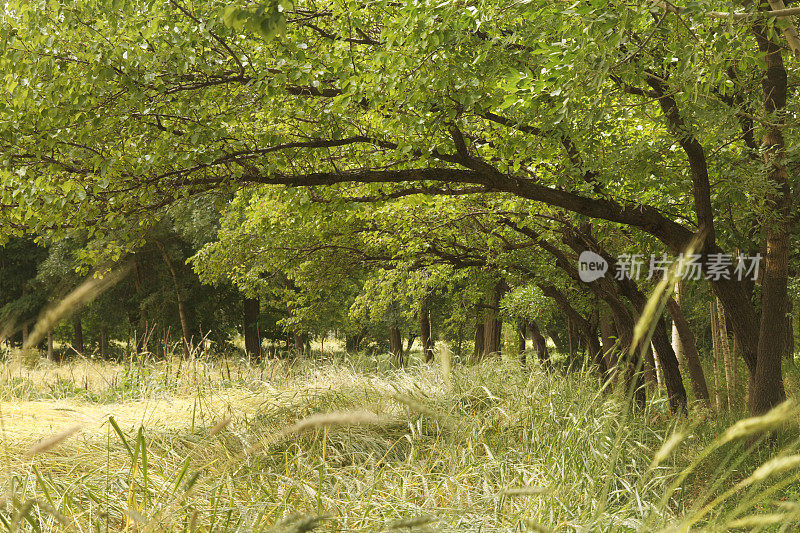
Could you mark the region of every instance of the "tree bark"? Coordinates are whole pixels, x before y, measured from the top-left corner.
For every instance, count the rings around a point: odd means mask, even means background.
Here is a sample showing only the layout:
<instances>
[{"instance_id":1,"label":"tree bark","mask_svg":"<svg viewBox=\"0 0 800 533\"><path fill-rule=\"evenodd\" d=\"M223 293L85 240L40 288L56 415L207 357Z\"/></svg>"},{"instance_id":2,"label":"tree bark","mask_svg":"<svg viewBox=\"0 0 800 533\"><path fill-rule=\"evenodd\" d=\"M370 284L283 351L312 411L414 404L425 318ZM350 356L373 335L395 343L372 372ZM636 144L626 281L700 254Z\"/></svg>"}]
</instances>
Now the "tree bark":
<instances>
[{"instance_id":1,"label":"tree bark","mask_svg":"<svg viewBox=\"0 0 800 533\"><path fill-rule=\"evenodd\" d=\"M785 108L787 92L787 74L783 63L781 47L767 36L767 28L762 20L754 24L755 37L760 50L764 55L766 70L762 83L765 110L772 124L767 127L762 143L768 173L767 178L776 189L769 199L773 216L764 223L766 231L766 253L764 261L762 288L762 306L755 374L751 378L750 410L753 415L761 414L785 400L782 373L782 354L785 347L784 335L780 335L785 323L788 300L787 285L788 280L789 224L792 202L788 173L785 163L785 141L782 131L783 117L778 113Z\"/></svg>"},{"instance_id":2,"label":"tree bark","mask_svg":"<svg viewBox=\"0 0 800 533\"><path fill-rule=\"evenodd\" d=\"M259 325L260 303L258 299L254 298L245 298L243 302L243 329L245 348L247 355L259 361L261 357L261 340L259 332Z\"/></svg>"},{"instance_id":3,"label":"tree bark","mask_svg":"<svg viewBox=\"0 0 800 533\"><path fill-rule=\"evenodd\" d=\"M706 381L694 338L689 325L680 307L679 303L671 297L667 301L667 309L672 318L673 324L677 331L680 337L680 342L684 352L684 366L688 369L693 391L696 398L708 405L710 400Z\"/></svg>"}]
</instances>

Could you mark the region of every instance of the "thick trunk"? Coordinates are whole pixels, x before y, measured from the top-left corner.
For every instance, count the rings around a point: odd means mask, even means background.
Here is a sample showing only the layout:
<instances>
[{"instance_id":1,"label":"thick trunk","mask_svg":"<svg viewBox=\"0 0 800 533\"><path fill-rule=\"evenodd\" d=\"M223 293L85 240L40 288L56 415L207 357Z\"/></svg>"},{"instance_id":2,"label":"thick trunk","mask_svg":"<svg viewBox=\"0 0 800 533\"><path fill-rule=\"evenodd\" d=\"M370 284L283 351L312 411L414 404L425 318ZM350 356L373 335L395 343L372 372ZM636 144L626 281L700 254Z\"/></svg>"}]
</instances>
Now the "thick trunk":
<instances>
[{"instance_id":1,"label":"thick trunk","mask_svg":"<svg viewBox=\"0 0 800 533\"><path fill-rule=\"evenodd\" d=\"M258 360L261 356L261 340L259 332L259 325L260 303L258 299L252 298L245 298L243 302L243 330L245 349L247 355Z\"/></svg>"},{"instance_id":2,"label":"thick trunk","mask_svg":"<svg viewBox=\"0 0 800 533\"><path fill-rule=\"evenodd\" d=\"M785 400L781 365L783 352L785 348L785 339L781 334L784 327L787 297L788 259L788 251L789 241L788 234L778 231L771 231L768 236L766 261L762 291L762 315L759 336L758 360L755 374L752 380L752 389L750 393L750 410L753 415L761 414Z\"/></svg>"},{"instance_id":3,"label":"thick trunk","mask_svg":"<svg viewBox=\"0 0 800 533\"><path fill-rule=\"evenodd\" d=\"M82 354L84 351L84 346L82 324L80 316L77 315L73 317L73 347L77 352Z\"/></svg>"},{"instance_id":4,"label":"thick trunk","mask_svg":"<svg viewBox=\"0 0 800 533\"><path fill-rule=\"evenodd\" d=\"M499 317L499 308L502 297L507 287L504 281L498 281L489 296L485 315L484 328L484 338L483 355L498 354L501 349L502 322Z\"/></svg>"},{"instance_id":5,"label":"thick trunk","mask_svg":"<svg viewBox=\"0 0 800 533\"><path fill-rule=\"evenodd\" d=\"M177 274L172 262L169 257L163 244L159 241L155 241L170 272L176 295L179 317L182 330L183 340L183 354L186 359L190 354L190 344L191 334L185 305L179 283Z\"/></svg>"},{"instance_id":6,"label":"thick trunk","mask_svg":"<svg viewBox=\"0 0 800 533\"><path fill-rule=\"evenodd\" d=\"M756 22L754 26L755 37L760 50L764 55L766 70L762 82L765 112L771 117L762 141L765 163L768 169L767 177L775 188L769 199L772 216L764 222L766 241L762 286L762 307L755 373L751 377L750 410L752 414L761 414L785 400L782 373L782 354L785 348L785 338L781 333L784 328L788 301L787 289L789 241L790 226L788 221L791 214L792 201L787 169L785 165L785 141L783 136L780 111L785 108L787 92L787 74L783 63L781 46L772 41L763 22Z\"/></svg>"},{"instance_id":7,"label":"thick trunk","mask_svg":"<svg viewBox=\"0 0 800 533\"><path fill-rule=\"evenodd\" d=\"M390 354L393 356L395 364L401 368L404 364L404 353L401 334L399 328L391 326L389 328L389 332Z\"/></svg>"},{"instance_id":8,"label":"thick trunk","mask_svg":"<svg viewBox=\"0 0 800 533\"><path fill-rule=\"evenodd\" d=\"M667 299L667 308L673 320L673 325L677 330L680 337L680 342L684 352L684 366L688 369L693 391L696 399L700 400L708 404L710 400L706 381L703 369L701 365L694 337L692 333L689 325L678 303L672 298Z\"/></svg>"}]
</instances>

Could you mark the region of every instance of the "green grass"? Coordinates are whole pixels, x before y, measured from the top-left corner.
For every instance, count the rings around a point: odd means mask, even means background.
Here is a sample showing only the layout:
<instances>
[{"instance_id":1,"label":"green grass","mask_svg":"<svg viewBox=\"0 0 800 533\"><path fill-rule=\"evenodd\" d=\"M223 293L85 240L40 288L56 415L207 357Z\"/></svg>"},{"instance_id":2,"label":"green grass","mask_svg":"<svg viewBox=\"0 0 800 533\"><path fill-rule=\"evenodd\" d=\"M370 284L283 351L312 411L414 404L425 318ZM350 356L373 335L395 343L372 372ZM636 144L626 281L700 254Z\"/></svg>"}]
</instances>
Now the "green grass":
<instances>
[{"instance_id":1,"label":"green grass","mask_svg":"<svg viewBox=\"0 0 800 533\"><path fill-rule=\"evenodd\" d=\"M332 357L249 366L241 362L193 360L179 364L142 360L119 365L87 361L27 368L10 363L0 366L2 410L25 402L25 412L41 408L36 421L63 405L77 421L103 408L102 414L60 441L36 444L36 439L66 429L69 418L56 418L52 429L22 423L0 410L0 446L0 528L25 531L309 531L525 531L670 531L693 524L699 530L728 530L733 526L793 530L798 523L797 463L796 412L792 407L778 415L724 434L727 418L697 411L684 420L664 414L660 400L644 411L630 412L618 393L598 394L596 377L586 373L523 373L514 362L492 359L472 367L456 366L446 377L439 366L414 365L404 370L391 370L384 359ZM766 438L763 430L777 427L782 430ZM748 477L766 462L756 478Z\"/></svg>"}]
</instances>

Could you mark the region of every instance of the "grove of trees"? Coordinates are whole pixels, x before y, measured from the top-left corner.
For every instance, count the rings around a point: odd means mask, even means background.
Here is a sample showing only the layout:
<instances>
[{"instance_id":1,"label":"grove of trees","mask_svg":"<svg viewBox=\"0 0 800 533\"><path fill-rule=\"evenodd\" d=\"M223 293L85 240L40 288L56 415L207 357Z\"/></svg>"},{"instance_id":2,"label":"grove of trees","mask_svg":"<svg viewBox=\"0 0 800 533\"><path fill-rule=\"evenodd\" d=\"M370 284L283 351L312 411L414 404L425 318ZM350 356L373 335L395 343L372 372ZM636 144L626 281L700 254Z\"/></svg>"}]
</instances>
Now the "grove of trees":
<instances>
[{"instance_id":1,"label":"grove of trees","mask_svg":"<svg viewBox=\"0 0 800 533\"><path fill-rule=\"evenodd\" d=\"M81 353L93 342L104 355L111 340L179 346L186 356L205 335L222 345L238 330L250 355L262 357L262 338L283 339L302 355L310 338L337 332L352 352L372 344L402 365L415 338L428 362L435 357L434 341L445 340L464 364L498 353L523 351L530 338L538 366L553 367L552 350L568 355L567 365L594 367L600 386L609 381L629 384L639 402L660 382L675 413L684 410L689 400L708 402L721 390L703 372L713 354L728 387L746 388L751 413L762 414L786 398L781 364L793 360L792 302L797 271L797 129L800 46L792 16L780 0L752 4L695 2L680 7L668 2L398 2L391 0L271 1L250 5L211 1L88 0L71 3L10 1L0 18L0 72L4 73L0 118L0 308L12 342L21 343L39 312L89 273L132 263L131 274L55 331ZM673 258L696 253L702 276L653 309L647 299L660 277L646 275L651 257ZM587 249L606 260L610 273L592 282L582 282L577 257ZM617 278L623 257L643 256L645 276ZM758 271L742 277L739 256L761 257ZM648 336L636 329L642 315L651 326ZM749 379L735 381L739 358ZM720 265L720 253L735 259Z\"/></svg>"}]
</instances>

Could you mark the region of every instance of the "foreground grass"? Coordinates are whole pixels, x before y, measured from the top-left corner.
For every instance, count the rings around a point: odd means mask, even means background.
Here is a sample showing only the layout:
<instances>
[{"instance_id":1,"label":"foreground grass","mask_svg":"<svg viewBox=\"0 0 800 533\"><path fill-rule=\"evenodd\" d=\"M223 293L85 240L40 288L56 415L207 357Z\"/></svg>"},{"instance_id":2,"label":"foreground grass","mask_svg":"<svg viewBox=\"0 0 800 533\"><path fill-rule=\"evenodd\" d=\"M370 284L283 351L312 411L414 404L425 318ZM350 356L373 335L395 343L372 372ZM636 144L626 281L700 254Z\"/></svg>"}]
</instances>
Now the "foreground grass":
<instances>
[{"instance_id":1,"label":"foreground grass","mask_svg":"<svg viewBox=\"0 0 800 533\"><path fill-rule=\"evenodd\" d=\"M9 530L138 531L443 531L623 531L698 528L712 530L796 527L800 503L794 504L797 460L793 429L783 431L783 437L764 440L760 431L784 425L797 417L791 405L763 420L741 424L719 437L715 417L690 425L653 409L630 414L616 394L598 394L596 378L589 374L523 373L516 364L494 360L444 373L439 367L422 365L391 371L372 361L340 359L333 361L274 362L254 366L228 361L151 362L133 361L123 365L82 361L56 366L43 363L33 368L6 362L0 387L0 526Z\"/></svg>"}]
</instances>

